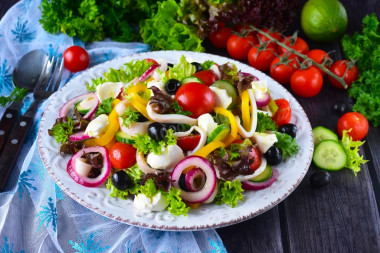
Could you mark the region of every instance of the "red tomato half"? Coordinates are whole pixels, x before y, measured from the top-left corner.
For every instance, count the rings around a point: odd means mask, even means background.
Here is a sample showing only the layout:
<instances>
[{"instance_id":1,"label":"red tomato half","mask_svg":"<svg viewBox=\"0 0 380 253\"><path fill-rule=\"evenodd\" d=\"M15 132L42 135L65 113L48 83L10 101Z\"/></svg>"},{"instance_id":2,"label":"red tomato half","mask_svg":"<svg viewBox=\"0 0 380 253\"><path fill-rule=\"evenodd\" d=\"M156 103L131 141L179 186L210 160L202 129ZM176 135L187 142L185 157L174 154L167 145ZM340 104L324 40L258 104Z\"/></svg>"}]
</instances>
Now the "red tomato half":
<instances>
[{"instance_id":1,"label":"red tomato half","mask_svg":"<svg viewBox=\"0 0 380 253\"><path fill-rule=\"evenodd\" d=\"M249 153L250 155L249 159L253 159L253 163L250 166L250 168L253 170L251 171L255 171L260 167L262 160L260 154L260 153L257 147L253 147Z\"/></svg>"},{"instance_id":2,"label":"red tomato half","mask_svg":"<svg viewBox=\"0 0 380 253\"><path fill-rule=\"evenodd\" d=\"M359 71L356 65L349 62L350 61L344 60L340 60L333 63L330 68L331 71L338 76L341 77L343 76L348 66L348 68L349 68L344 77L344 80L346 84L347 84L349 88L354 80L355 81L358 77L359 73ZM339 89L344 89L344 88L337 80L330 76L328 78L330 83L335 87Z\"/></svg>"},{"instance_id":3,"label":"red tomato half","mask_svg":"<svg viewBox=\"0 0 380 253\"><path fill-rule=\"evenodd\" d=\"M312 66L304 70L300 69L295 71L291 77L290 84L291 84L291 88L296 95L307 98L312 97L318 94L322 88L323 83L323 79L322 75L316 67Z\"/></svg>"},{"instance_id":4,"label":"red tomato half","mask_svg":"<svg viewBox=\"0 0 380 253\"><path fill-rule=\"evenodd\" d=\"M278 109L272 117L273 120L277 125L279 127L285 124L289 123L289 122L291 118L291 109L289 103L286 99L279 99L275 100L275 102L278 107Z\"/></svg>"},{"instance_id":5,"label":"red tomato half","mask_svg":"<svg viewBox=\"0 0 380 253\"><path fill-rule=\"evenodd\" d=\"M256 43L256 38L251 35L249 35L246 37L241 37L237 35L234 34L229 37L227 44L227 50L230 56L235 59L239 60L243 60L247 59L248 53L252 46L252 45Z\"/></svg>"},{"instance_id":6,"label":"red tomato half","mask_svg":"<svg viewBox=\"0 0 380 253\"><path fill-rule=\"evenodd\" d=\"M213 111L215 103L215 98L213 93L209 87L203 84L194 82L190 82L183 85L178 89L175 95L175 98L178 103L183 109L185 111L189 111L193 114L189 117L197 118L201 115Z\"/></svg>"},{"instance_id":7,"label":"red tomato half","mask_svg":"<svg viewBox=\"0 0 380 253\"><path fill-rule=\"evenodd\" d=\"M137 150L132 145L124 143L118 142L117 142L110 148L109 153L110 159L112 167L116 168L117 169L125 169L131 167L135 164L136 164L136 154Z\"/></svg>"},{"instance_id":8,"label":"red tomato half","mask_svg":"<svg viewBox=\"0 0 380 253\"><path fill-rule=\"evenodd\" d=\"M227 47L227 42L229 38L232 34L232 28L226 27L225 28L224 24L219 24L219 26L218 30L214 31L209 33L209 39L212 44L217 48L219 48L223 49Z\"/></svg>"},{"instance_id":9,"label":"red tomato half","mask_svg":"<svg viewBox=\"0 0 380 253\"><path fill-rule=\"evenodd\" d=\"M275 57L274 51L275 53L275 48L269 44L265 49L259 52L259 48L260 46L261 45L257 44L251 48L248 53L248 61L251 66L259 70L264 71L268 71L270 67L271 63L276 56Z\"/></svg>"},{"instance_id":10,"label":"red tomato half","mask_svg":"<svg viewBox=\"0 0 380 253\"><path fill-rule=\"evenodd\" d=\"M309 51L309 47L305 40L299 37L297 37L295 41L293 41L291 36L289 36L280 41L283 43L285 43L285 45L303 54L305 54ZM278 53L281 54L282 54L288 51L288 50L284 48L279 46L278 49Z\"/></svg>"},{"instance_id":11,"label":"red tomato half","mask_svg":"<svg viewBox=\"0 0 380 253\"><path fill-rule=\"evenodd\" d=\"M193 74L194 77L196 77L202 81L205 85L209 86L213 84L214 82L218 80L218 79L214 72L210 70L202 70Z\"/></svg>"},{"instance_id":12,"label":"red tomato half","mask_svg":"<svg viewBox=\"0 0 380 253\"><path fill-rule=\"evenodd\" d=\"M158 65L158 62L153 59L149 58L147 58L144 60L148 63L152 62L153 64L151 65Z\"/></svg>"},{"instance_id":13,"label":"red tomato half","mask_svg":"<svg viewBox=\"0 0 380 253\"><path fill-rule=\"evenodd\" d=\"M182 150L187 151L191 151L195 149L199 142L201 138L201 135L199 134L195 134L197 135L193 135L181 137L180 136L177 140L177 144Z\"/></svg>"},{"instance_id":14,"label":"red tomato half","mask_svg":"<svg viewBox=\"0 0 380 253\"><path fill-rule=\"evenodd\" d=\"M70 71L75 73L81 71L85 69L89 66L89 56L86 50L83 48L75 45L68 48L63 52L64 64L65 68Z\"/></svg>"},{"instance_id":15,"label":"red tomato half","mask_svg":"<svg viewBox=\"0 0 380 253\"><path fill-rule=\"evenodd\" d=\"M347 134L351 136L354 141L362 140L367 134L369 129L369 124L367 119L361 114L357 112L348 112L341 116L341 117L338 121L337 126L337 130L340 137L342 137L343 134L343 130L346 130L353 129Z\"/></svg>"}]
</instances>

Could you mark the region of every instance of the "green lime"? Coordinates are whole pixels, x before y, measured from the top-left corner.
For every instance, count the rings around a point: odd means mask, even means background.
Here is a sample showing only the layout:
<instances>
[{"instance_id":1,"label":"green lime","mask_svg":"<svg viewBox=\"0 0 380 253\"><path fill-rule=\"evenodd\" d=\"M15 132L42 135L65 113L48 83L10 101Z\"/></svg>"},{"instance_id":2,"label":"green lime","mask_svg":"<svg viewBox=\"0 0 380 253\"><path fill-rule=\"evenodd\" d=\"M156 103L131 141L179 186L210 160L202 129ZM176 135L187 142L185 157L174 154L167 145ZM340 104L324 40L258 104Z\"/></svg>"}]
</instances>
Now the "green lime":
<instances>
[{"instance_id":1,"label":"green lime","mask_svg":"<svg viewBox=\"0 0 380 253\"><path fill-rule=\"evenodd\" d=\"M309 39L319 42L330 42L335 40L341 37L344 33L346 29L347 25L347 15L346 11L344 7L339 1L335 0L310 0L306 2L302 9L301 16L301 25L303 30Z\"/></svg>"}]
</instances>

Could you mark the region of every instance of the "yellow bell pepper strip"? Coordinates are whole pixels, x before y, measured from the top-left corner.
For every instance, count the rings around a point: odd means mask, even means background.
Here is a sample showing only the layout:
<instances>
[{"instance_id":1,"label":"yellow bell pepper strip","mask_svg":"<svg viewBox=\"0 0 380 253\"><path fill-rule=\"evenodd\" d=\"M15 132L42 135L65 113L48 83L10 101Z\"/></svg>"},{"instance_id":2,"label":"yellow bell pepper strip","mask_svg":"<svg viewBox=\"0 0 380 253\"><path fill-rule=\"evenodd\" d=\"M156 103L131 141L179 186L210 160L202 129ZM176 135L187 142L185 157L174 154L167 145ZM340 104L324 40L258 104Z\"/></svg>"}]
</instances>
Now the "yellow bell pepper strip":
<instances>
[{"instance_id":1,"label":"yellow bell pepper strip","mask_svg":"<svg viewBox=\"0 0 380 253\"><path fill-rule=\"evenodd\" d=\"M251 122L250 111L249 102L250 100L248 90L244 90L241 95L241 108L242 116L243 126L248 132L251 126Z\"/></svg>"},{"instance_id":2,"label":"yellow bell pepper strip","mask_svg":"<svg viewBox=\"0 0 380 253\"><path fill-rule=\"evenodd\" d=\"M200 156L204 158L211 153L211 152L220 147L225 147L225 144L222 142L218 140L216 140L211 142L194 153L195 156Z\"/></svg>"},{"instance_id":3,"label":"yellow bell pepper strip","mask_svg":"<svg viewBox=\"0 0 380 253\"><path fill-rule=\"evenodd\" d=\"M146 92L147 90L147 86L142 84L137 84L133 86L132 85L129 89L128 87L128 94L130 95L131 99L132 100L137 101L145 106L148 104L149 100L143 98L137 93L140 92Z\"/></svg>"},{"instance_id":4,"label":"yellow bell pepper strip","mask_svg":"<svg viewBox=\"0 0 380 253\"><path fill-rule=\"evenodd\" d=\"M108 117L109 123L103 134L96 138L90 139L84 142L85 147L96 146L105 146L110 143L119 129L119 124L118 115L115 109L115 107L120 101L119 99L115 99L113 104L114 106L112 111L109 115Z\"/></svg>"},{"instance_id":5,"label":"yellow bell pepper strip","mask_svg":"<svg viewBox=\"0 0 380 253\"><path fill-rule=\"evenodd\" d=\"M116 141L116 137L114 137L109 143L105 145L105 148L109 149L108 150L114 145Z\"/></svg>"},{"instance_id":6,"label":"yellow bell pepper strip","mask_svg":"<svg viewBox=\"0 0 380 253\"><path fill-rule=\"evenodd\" d=\"M142 104L140 101L134 100L132 100L130 101L133 107L137 110L145 117L150 121L153 121L149 116L146 109L146 105Z\"/></svg>"},{"instance_id":7,"label":"yellow bell pepper strip","mask_svg":"<svg viewBox=\"0 0 380 253\"><path fill-rule=\"evenodd\" d=\"M193 209L197 209L200 205L200 203L190 203L186 202L186 206L187 206Z\"/></svg>"},{"instance_id":8,"label":"yellow bell pepper strip","mask_svg":"<svg viewBox=\"0 0 380 253\"><path fill-rule=\"evenodd\" d=\"M238 135L235 137L234 137L230 135L223 141L223 142L226 148L228 146L236 140L237 140L242 138Z\"/></svg>"},{"instance_id":9,"label":"yellow bell pepper strip","mask_svg":"<svg viewBox=\"0 0 380 253\"><path fill-rule=\"evenodd\" d=\"M231 130L230 134L231 136L236 137L237 135L238 127L237 122L234 116L229 110L225 109L222 107L215 107L214 110L215 113L223 115L229 118Z\"/></svg>"}]
</instances>

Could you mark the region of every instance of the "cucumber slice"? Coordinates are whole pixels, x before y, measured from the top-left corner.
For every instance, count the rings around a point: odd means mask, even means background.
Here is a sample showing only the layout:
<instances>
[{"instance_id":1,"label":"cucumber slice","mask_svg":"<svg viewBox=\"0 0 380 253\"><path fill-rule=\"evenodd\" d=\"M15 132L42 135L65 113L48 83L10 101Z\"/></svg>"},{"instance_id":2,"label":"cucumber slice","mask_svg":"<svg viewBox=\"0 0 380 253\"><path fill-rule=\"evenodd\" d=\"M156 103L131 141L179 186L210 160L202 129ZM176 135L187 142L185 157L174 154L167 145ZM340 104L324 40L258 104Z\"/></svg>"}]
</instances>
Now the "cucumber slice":
<instances>
[{"instance_id":1,"label":"cucumber slice","mask_svg":"<svg viewBox=\"0 0 380 253\"><path fill-rule=\"evenodd\" d=\"M348 158L345 150L343 146L340 142L333 140L322 140L316 147L314 151L313 157L313 161L317 167L326 170L333 171L337 171L343 169L346 165Z\"/></svg>"},{"instance_id":2,"label":"cucumber slice","mask_svg":"<svg viewBox=\"0 0 380 253\"><path fill-rule=\"evenodd\" d=\"M115 136L116 140L123 143L129 144L133 144L134 142L134 141L131 136L121 131L118 131Z\"/></svg>"},{"instance_id":3,"label":"cucumber slice","mask_svg":"<svg viewBox=\"0 0 380 253\"><path fill-rule=\"evenodd\" d=\"M87 114L90 110L96 106L98 102L92 97L85 99L77 102L74 106L75 109L81 114Z\"/></svg>"},{"instance_id":4,"label":"cucumber slice","mask_svg":"<svg viewBox=\"0 0 380 253\"><path fill-rule=\"evenodd\" d=\"M337 141L339 140L337 135L329 129L322 126L318 126L313 129L312 130L314 141L314 146L316 147L321 141L330 139L331 140Z\"/></svg>"},{"instance_id":5,"label":"cucumber slice","mask_svg":"<svg viewBox=\"0 0 380 253\"><path fill-rule=\"evenodd\" d=\"M181 83L182 84L184 84L192 82L200 83L204 84L203 83L199 78L191 76L192 77L187 77L182 80Z\"/></svg>"},{"instance_id":6,"label":"cucumber slice","mask_svg":"<svg viewBox=\"0 0 380 253\"><path fill-rule=\"evenodd\" d=\"M272 170L271 166L267 164L263 172L258 175L250 180L250 181L255 182L262 182L268 180L272 175Z\"/></svg>"},{"instance_id":7,"label":"cucumber slice","mask_svg":"<svg viewBox=\"0 0 380 253\"><path fill-rule=\"evenodd\" d=\"M236 104L236 100L238 95L238 92L235 86L229 82L224 80L219 80L215 82L210 86L226 90L228 95L232 98L232 102L229 108L231 108Z\"/></svg>"},{"instance_id":8,"label":"cucumber slice","mask_svg":"<svg viewBox=\"0 0 380 253\"><path fill-rule=\"evenodd\" d=\"M207 139L207 143L209 143L216 140L222 140L226 138L230 132L230 127L226 124L220 124L222 125L218 125L210 134Z\"/></svg>"}]
</instances>

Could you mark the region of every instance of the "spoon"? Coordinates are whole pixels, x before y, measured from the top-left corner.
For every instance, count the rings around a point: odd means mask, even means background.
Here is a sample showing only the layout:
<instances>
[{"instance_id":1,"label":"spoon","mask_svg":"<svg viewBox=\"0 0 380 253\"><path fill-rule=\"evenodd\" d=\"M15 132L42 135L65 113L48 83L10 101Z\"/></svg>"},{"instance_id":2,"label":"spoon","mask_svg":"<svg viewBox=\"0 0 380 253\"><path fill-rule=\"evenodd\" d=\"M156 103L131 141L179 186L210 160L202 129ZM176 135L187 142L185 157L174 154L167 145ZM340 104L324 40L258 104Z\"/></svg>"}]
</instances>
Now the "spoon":
<instances>
[{"instance_id":1,"label":"spoon","mask_svg":"<svg viewBox=\"0 0 380 253\"><path fill-rule=\"evenodd\" d=\"M27 89L28 93L33 91L49 58L43 51L39 50L33 50L24 55L17 63L14 68L12 75L13 84L18 87ZM0 121L0 150L1 150L7 138L8 137L6 133L10 133L12 131L9 131L17 120L23 102L13 102L5 111Z\"/></svg>"}]
</instances>

